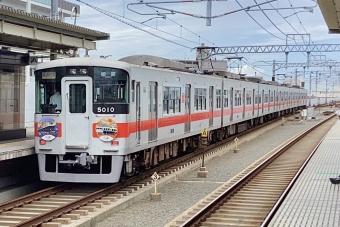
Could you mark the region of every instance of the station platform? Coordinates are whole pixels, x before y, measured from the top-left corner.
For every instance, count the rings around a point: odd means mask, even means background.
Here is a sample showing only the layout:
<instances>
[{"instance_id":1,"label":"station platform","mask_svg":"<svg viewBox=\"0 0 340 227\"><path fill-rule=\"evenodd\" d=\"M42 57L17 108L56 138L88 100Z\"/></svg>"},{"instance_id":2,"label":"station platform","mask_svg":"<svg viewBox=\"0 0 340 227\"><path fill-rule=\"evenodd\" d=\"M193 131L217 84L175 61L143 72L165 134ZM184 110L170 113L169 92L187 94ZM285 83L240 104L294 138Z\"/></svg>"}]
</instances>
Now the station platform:
<instances>
[{"instance_id":1,"label":"station platform","mask_svg":"<svg viewBox=\"0 0 340 227\"><path fill-rule=\"evenodd\" d=\"M329 179L330 177L334 178L340 175L340 120L337 120L336 122L325 136L317 150L303 171L281 206L276 215L268 226L273 227L304 226L317 227L336 226L340 226L340 184L336 185L332 184Z\"/></svg>"},{"instance_id":2,"label":"station platform","mask_svg":"<svg viewBox=\"0 0 340 227\"><path fill-rule=\"evenodd\" d=\"M35 154L34 147L34 131L33 127L31 128L26 128L26 138L19 139L7 141L0 141L0 161L8 160L11 159L30 155Z\"/></svg>"}]
</instances>

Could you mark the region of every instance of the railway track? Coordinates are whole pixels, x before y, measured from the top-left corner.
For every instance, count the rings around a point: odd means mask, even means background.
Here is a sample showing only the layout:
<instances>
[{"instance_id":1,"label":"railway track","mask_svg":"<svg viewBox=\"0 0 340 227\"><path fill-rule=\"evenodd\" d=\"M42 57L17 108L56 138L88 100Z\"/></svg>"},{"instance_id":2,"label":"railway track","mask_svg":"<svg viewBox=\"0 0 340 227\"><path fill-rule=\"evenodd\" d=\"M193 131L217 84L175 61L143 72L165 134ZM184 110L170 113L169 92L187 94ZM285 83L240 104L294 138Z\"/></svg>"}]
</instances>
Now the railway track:
<instances>
[{"instance_id":1,"label":"railway track","mask_svg":"<svg viewBox=\"0 0 340 227\"><path fill-rule=\"evenodd\" d=\"M245 226L249 227L256 226L267 226L282 202L289 192L298 177L316 150L320 142L324 136L334 124L334 118L330 117L321 122L292 139L286 144L261 159L230 181L224 185L176 219L176 224L171 224L170 226L190 227L195 226L209 227L216 226Z\"/></svg>"},{"instance_id":2,"label":"railway track","mask_svg":"<svg viewBox=\"0 0 340 227\"><path fill-rule=\"evenodd\" d=\"M206 151L201 150L171 161L139 175L128 179L122 182L107 187L97 188L89 188L71 184L61 185L38 192L0 205L0 227L5 226L40 226L57 227L62 226L62 224L68 224L85 216L99 208L114 202L125 196L146 186L152 182L150 177L155 171L162 177L173 173L185 167L186 166L190 168L190 166L199 165L203 152L205 152L206 160L210 159L214 154L219 152L223 148L233 148L233 141L235 137L231 137L226 141L222 141L208 147ZM243 133L244 136L258 129L253 129ZM279 120L276 124L281 124ZM240 133L237 137L241 138Z\"/></svg>"}]
</instances>

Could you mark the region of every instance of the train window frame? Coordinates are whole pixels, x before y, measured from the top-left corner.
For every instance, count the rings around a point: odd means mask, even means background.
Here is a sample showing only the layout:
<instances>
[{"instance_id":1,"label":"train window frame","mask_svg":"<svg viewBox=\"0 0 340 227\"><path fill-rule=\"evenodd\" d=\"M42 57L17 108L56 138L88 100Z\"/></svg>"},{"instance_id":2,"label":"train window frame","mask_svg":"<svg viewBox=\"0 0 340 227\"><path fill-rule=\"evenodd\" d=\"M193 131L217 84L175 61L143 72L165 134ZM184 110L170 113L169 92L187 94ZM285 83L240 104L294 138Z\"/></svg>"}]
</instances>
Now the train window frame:
<instances>
[{"instance_id":1,"label":"train window frame","mask_svg":"<svg viewBox=\"0 0 340 227\"><path fill-rule=\"evenodd\" d=\"M255 94L256 98L255 96L255 104L259 104L258 105L262 104L262 91L256 91Z\"/></svg>"},{"instance_id":2,"label":"train window frame","mask_svg":"<svg viewBox=\"0 0 340 227\"><path fill-rule=\"evenodd\" d=\"M228 108L229 104L228 106L229 100L229 90L228 89L224 89L223 92L224 92L223 95L223 101L224 99L223 106L224 108Z\"/></svg>"},{"instance_id":3,"label":"train window frame","mask_svg":"<svg viewBox=\"0 0 340 227\"><path fill-rule=\"evenodd\" d=\"M252 92L253 94L252 90L246 90L246 105L249 105L247 106L252 105Z\"/></svg>"},{"instance_id":4,"label":"train window frame","mask_svg":"<svg viewBox=\"0 0 340 227\"><path fill-rule=\"evenodd\" d=\"M266 90L264 92L264 98L263 103L269 103L269 92L270 91Z\"/></svg>"},{"instance_id":5,"label":"train window frame","mask_svg":"<svg viewBox=\"0 0 340 227\"><path fill-rule=\"evenodd\" d=\"M194 111L205 111L207 108L206 102L207 96L206 98L207 92L207 87L195 87L194 94Z\"/></svg>"},{"instance_id":6,"label":"train window frame","mask_svg":"<svg viewBox=\"0 0 340 227\"><path fill-rule=\"evenodd\" d=\"M270 103L274 102L274 91L269 91L269 102L272 102Z\"/></svg>"},{"instance_id":7,"label":"train window frame","mask_svg":"<svg viewBox=\"0 0 340 227\"><path fill-rule=\"evenodd\" d=\"M261 91L259 91L259 97L258 104L262 104L263 102L263 96L262 98L263 92Z\"/></svg>"},{"instance_id":8,"label":"train window frame","mask_svg":"<svg viewBox=\"0 0 340 227\"><path fill-rule=\"evenodd\" d=\"M162 89L163 91L163 114L176 114L181 113L181 87L178 85L163 85Z\"/></svg>"},{"instance_id":9,"label":"train window frame","mask_svg":"<svg viewBox=\"0 0 340 227\"><path fill-rule=\"evenodd\" d=\"M129 104L130 97L129 80L130 75L125 70L117 68L97 66L94 66L92 71L93 73L93 97L92 99L93 103L97 103L124 104Z\"/></svg>"},{"instance_id":10,"label":"train window frame","mask_svg":"<svg viewBox=\"0 0 340 227\"><path fill-rule=\"evenodd\" d=\"M238 107L242 106L242 100L241 102L242 98L242 90L238 89L235 89L234 92L234 98L235 104L234 102L234 107Z\"/></svg>"},{"instance_id":11,"label":"train window frame","mask_svg":"<svg viewBox=\"0 0 340 227\"><path fill-rule=\"evenodd\" d=\"M221 109L222 107L221 99L222 95L222 91L219 87L219 89L216 89L216 109Z\"/></svg>"},{"instance_id":12,"label":"train window frame","mask_svg":"<svg viewBox=\"0 0 340 227\"><path fill-rule=\"evenodd\" d=\"M86 89L86 85L82 83L73 83L68 86L69 101L69 109L68 107L69 113L73 114L82 113L86 113L88 106L87 108L86 96L87 98Z\"/></svg>"},{"instance_id":13,"label":"train window frame","mask_svg":"<svg viewBox=\"0 0 340 227\"><path fill-rule=\"evenodd\" d=\"M63 94L63 89L61 85L61 81L64 76L65 72L65 67L55 67L51 68L48 68L35 71L35 114L55 114L56 112L55 106L51 105L51 97L54 93L55 90L59 90L60 94ZM58 112L59 113L63 112L61 108Z\"/></svg>"},{"instance_id":14,"label":"train window frame","mask_svg":"<svg viewBox=\"0 0 340 227\"><path fill-rule=\"evenodd\" d=\"M135 101L135 82L136 84L135 80L132 80L131 83L131 103L134 103Z\"/></svg>"}]
</instances>

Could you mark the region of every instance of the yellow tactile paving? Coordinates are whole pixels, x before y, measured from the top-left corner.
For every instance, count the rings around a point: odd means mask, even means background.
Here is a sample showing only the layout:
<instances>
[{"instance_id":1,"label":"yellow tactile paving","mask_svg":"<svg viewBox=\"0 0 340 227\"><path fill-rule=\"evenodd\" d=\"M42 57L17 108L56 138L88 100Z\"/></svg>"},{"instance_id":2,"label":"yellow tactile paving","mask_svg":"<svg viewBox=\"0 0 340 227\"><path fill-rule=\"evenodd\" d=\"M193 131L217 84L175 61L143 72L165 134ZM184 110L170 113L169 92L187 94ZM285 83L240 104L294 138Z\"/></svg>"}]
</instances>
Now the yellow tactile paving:
<instances>
[{"instance_id":1,"label":"yellow tactile paving","mask_svg":"<svg viewBox=\"0 0 340 227\"><path fill-rule=\"evenodd\" d=\"M274 227L302 226L305 227L331 227L340 226L340 185L332 185L329 178L340 175L340 121L338 120L327 134L309 163L292 189L276 215L273 219L269 226Z\"/></svg>"}]
</instances>

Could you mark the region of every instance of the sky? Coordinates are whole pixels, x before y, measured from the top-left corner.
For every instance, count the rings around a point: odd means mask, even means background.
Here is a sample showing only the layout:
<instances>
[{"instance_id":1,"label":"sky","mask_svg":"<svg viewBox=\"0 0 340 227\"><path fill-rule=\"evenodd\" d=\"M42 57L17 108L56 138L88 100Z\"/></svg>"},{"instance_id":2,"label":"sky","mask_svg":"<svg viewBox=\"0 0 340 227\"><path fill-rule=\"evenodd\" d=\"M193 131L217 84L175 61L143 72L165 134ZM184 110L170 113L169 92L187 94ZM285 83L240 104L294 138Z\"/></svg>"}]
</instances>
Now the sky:
<instances>
[{"instance_id":1,"label":"sky","mask_svg":"<svg viewBox=\"0 0 340 227\"><path fill-rule=\"evenodd\" d=\"M110 34L110 40L97 42L97 49L89 52L90 57L108 56L107 58L117 60L126 56L147 54L170 59L177 59L196 60L196 47L203 45L217 47L240 46L288 45L323 44L339 44L339 34L328 34L328 29L317 3L311 0L246 0L212 1L211 26L207 26L204 18L193 17L195 14L206 18L207 1L194 2L186 0L157 0L149 0L145 1L127 0L110 1L104 0L81 0L82 2L74 0L67 1L80 5L80 16L76 18L66 18L65 22ZM231 59L227 65L227 70L248 75L259 76L266 80L271 80L273 61L285 63L286 59L285 53L265 53L245 54L239 53L236 55L215 55L216 60ZM325 75L329 74L329 67L319 68L311 67L303 72L303 67L276 70L278 81L290 78L297 72L297 76L308 83L310 75L314 75L316 71ZM316 52L312 53L311 60L339 61L339 53ZM288 63L298 63L307 62L307 53L288 53ZM90 7L84 3L90 4L111 15L111 17ZM339 78L332 78L336 88L340 82ZM86 51L80 50L79 54L83 56ZM335 67L332 77L337 74Z\"/></svg>"}]
</instances>

